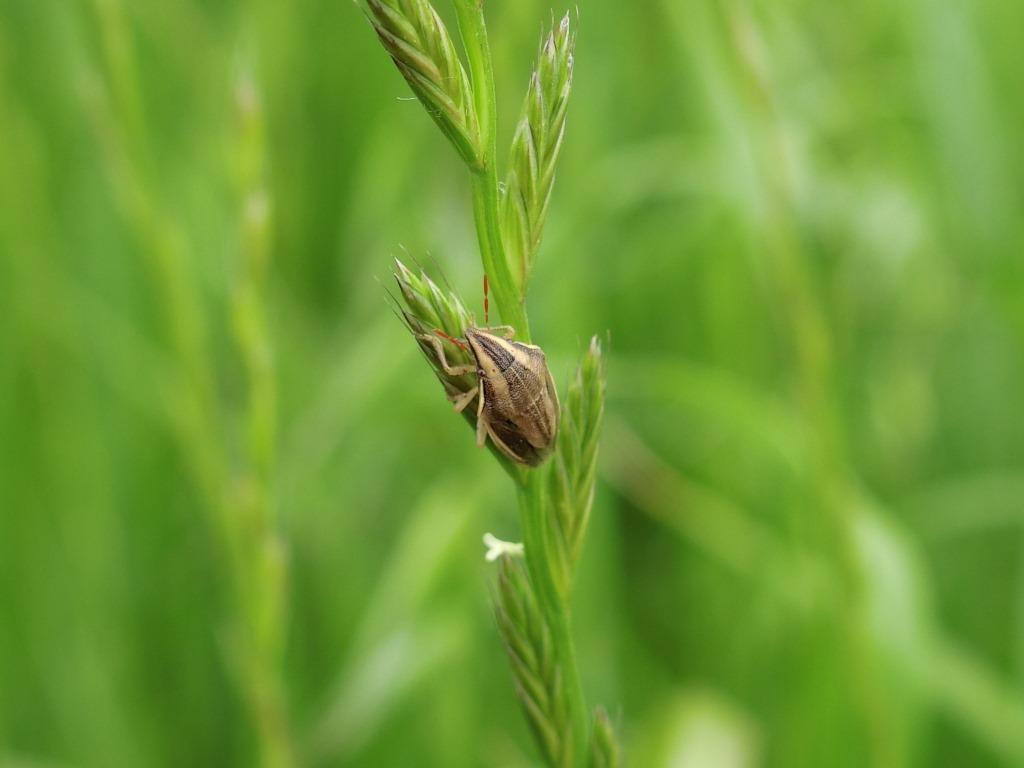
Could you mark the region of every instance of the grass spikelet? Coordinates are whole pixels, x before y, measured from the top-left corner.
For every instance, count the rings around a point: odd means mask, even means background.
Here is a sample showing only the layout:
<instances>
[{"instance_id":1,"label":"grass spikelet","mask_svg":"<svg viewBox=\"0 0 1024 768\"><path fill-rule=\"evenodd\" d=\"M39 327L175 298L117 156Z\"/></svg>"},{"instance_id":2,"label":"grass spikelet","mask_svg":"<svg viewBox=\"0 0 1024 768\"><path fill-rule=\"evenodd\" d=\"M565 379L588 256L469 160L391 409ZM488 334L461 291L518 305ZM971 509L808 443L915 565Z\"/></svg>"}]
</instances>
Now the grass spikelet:
<instances>
[{"instance_id":1,"label":"grass spikelet","mask_svg":"<svg viewBox=\"0 0 1024 768\"><path fill-rule=\"evenodd\" d=\"M567 13L541 44L535 69L531 76L522 111L512 143L509 168L502 200L502 227L509 259L517 268L516 276L522 286L527 283L541 239L554 181L556 165L565 130L565 120L572 81L575 35L570 32L570 17Z\"/></svg>"},{"instance_id":2,"label":"grass spikelet","mask_svg":"<svg viewBox=\"0 0 1024 768\"><path fill-rule=\"evenodd\" d=\"M539 750L547 765L555 767L573 766L572 728L563 677L555 650L552 635L536 599L521 559L506 555L499 559L497 590L495 605L497 622L512 668L517 694Z\"/></svg>"},{"instance_id":3,"label":"grass spikelet","mask_svg":"<svg viewBox=\"0 0 1024 768\"><path fill-rule=\"evenodd\" d=\"M414 335L423 353L450 397L469 391L475 384L473 375L453 376L444 371L434 346L419 336L435 334L438 329L454 339L465 336L465 329L472 324L472 316L458 297L452 291L444 291L422 271L417 275L396 258L395 263L395 278L406 305L401 311L406 325ZM472 362L470 354L461 347L439 336L445 349L446 356L450 364L457 365Z\"/></svg>"},{"instance_id":4,"label":"grass spikelet","mask_svg":"<svg viewBox=\"0 0 1024 768\"><path fill-rule=\"evenodd\" d=\"M443 22L431 4L425 0L366 0L367 14L381 42L416 96L468 165L479 170L483 163L482 146L479 124L475 110L470 82L454 44Z\"/></svg>"},{"instance_id":5,"label":"grass spikelet","mask_svg":"<svg viewBox=\"0 0 1024 768\"><path fill-rule=\"evenodd\" d=\"M555 549L562 593L567 595L589 521L594 492L597 452L605 398L605 373L601 344L594 336L563 399L560 431L548 482L549 510L548 518L550 542Z\"/></svg>"},{"instance_id":6,"label":"grass spikelet","mask_svg":"<svg viewBox=\"0 0 1024 768\"><path fill-rule=\"evenodd\" d=\"M621 756L615 737L614 730L606 711L602 708L598 708L595 712L589 758L589 768L619 768L622 764Z\"/></svg>"}]
</instances>

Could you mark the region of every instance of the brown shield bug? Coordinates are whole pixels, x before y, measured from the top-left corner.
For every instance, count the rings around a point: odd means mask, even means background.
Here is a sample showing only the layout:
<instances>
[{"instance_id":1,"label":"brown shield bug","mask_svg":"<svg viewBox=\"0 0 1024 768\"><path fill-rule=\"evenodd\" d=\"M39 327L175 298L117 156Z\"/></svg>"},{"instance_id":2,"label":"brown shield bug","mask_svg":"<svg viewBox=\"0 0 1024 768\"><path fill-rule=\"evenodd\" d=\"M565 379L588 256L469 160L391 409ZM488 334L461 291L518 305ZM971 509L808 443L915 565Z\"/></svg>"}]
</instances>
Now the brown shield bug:
<instances>
[{"instance_id":1,"label":"brown shield bug","mask_svg":"<svg viewBox=\"0 0 1024 768\"><path fill-rule=\"evenodd\" d=\"M476 372L477 384L470 389L451 397L456 412L461 412L476 399L477 404L476 441L481 448L489 436L497 448L512 461L531 467L540 465L553 451L559 422L559 403L556 389L541 348L535 345L514 341L514 329L510 326L478 327L466 327L464 339L454 338L439 330L418 337L434 346L438 362L447 374L455 377ZM449 365L440 338L444 338L473 355L475 365ZM487 306L487 282L485 277L485 318Z\"/></svg>"}]
</instances>

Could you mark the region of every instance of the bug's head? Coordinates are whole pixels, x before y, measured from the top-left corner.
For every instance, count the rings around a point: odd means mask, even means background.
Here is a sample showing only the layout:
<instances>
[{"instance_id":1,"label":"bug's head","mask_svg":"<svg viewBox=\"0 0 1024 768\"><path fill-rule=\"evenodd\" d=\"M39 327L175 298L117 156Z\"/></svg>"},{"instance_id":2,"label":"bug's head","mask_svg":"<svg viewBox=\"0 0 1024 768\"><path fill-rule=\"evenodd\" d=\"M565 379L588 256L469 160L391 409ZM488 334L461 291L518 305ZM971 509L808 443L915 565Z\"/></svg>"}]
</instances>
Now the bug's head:
<instances>
[{"instance_id":1,"label":"bug's head","mask_svg":"<svg viewBox=\"0 0 1024 768\"><path fill-rule=\"evenodd\" d=\"M485 377L493 377L500 376L511 364L514 359L514 350L509 341L480 329L471 327L466 329L466 339L479 368Z\"/></svg>"}]
</instances>

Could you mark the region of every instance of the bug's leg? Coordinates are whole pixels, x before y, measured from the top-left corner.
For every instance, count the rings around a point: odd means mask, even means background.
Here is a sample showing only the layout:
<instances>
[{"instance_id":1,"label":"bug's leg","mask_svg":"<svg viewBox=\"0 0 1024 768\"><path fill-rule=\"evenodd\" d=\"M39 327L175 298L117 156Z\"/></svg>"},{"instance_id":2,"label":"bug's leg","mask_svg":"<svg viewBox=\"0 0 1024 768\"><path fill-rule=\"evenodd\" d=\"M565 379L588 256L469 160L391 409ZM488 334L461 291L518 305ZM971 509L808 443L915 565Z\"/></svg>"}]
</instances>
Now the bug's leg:
<instances>
[{"instance_id":1,"label":"bug's leg","mask_svg":"<svg viewBox=\"0 0 1024 768\"><path fill-rule=\"evenodd\" d=\"M488 431L486 419L483 413L484 401L483 389L481 387L477 414L476 443L478 447L484 447Z\"/></svg>"},{"instance_id":2,"label":"bug's leg","mask_svg":"<svg viewBox=\"0 0 1024 768\"><path fill-rule=\"evenodd\" d=\"M447 374L453 376L458 376L473 372L476 370L475 366L470 364L451 366L447 362L443 347L439 338L430 334L417 334L416 338L429 342L433 347L437 355L438 361Z\"/></svg>"},{"instance_id":3,"label":"bug's leg","mask_svg":"<svg viewBox=\"0 0 1024 768\"><path fill-rule=\"evenodd\" d=\"M498 325L485 329L491 332L495 332L495 334L507 340L514 338L515 334L515 330L513 326L507 325Z\"/></svg>"},{"instance_id":4,"label":"bug's leg","mask_svg":"<svg viewBox=\"0 0 1024 768\"><path fill-rule=\"evenodd\" d=\"M474 386L473 388L465 392L450 398L454 406L455 413L462 412L469 404L479 391L478 387Z\"/></svg>"},{"instance_id":5,"label":"bug's leg","mask_svg":"<svg viewBox=\"0 0 1024 768\"><path fill-rule=\"evenodd\" d=\"M496 433L492 428L488 427L487 433L493 443L503 455L516 462L520 463L524 463L523 459L515 454L511 449Z\"/></svg>"}]
</instances>

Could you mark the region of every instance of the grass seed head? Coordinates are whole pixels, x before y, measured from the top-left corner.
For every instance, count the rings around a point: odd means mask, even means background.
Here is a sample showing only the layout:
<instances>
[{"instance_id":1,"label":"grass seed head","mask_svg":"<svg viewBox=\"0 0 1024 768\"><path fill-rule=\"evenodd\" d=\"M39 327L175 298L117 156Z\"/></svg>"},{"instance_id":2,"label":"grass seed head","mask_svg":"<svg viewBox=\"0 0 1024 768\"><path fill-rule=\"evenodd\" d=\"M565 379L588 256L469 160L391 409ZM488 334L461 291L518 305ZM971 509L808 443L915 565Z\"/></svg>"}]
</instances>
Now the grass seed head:
<instances>
[{"instance_id":1,"label":"grass seed head","mask_svg":"<svg viewBox=\"0 0 1024 768\"><path fill-rule=\"evenodd\" d=\"M474 104L471 84L451 37L439 15L427 0L365 0L368 17L381 42L416 96L468 165L476 170L483 165L483 143Z\"/></svg>"},{"instance_id":2,"label":"grass seed head","mask_svg":"<svg viewBox=\"0 0 1024 768\"><path fill-rule=\"evenodd\" d=\"M598 708L595 713L589 759L589 768L618 768L622 764L621 758L615 737L614 729L606 711L602 708Z\"/></svg>"},{"instance_id":3,"label":"grass seed head","mask_svg":"<svg viewBox=\"0 0 1024 768\"><path fill-rule=\"evenodd\" d=\"M570 29L570 18L567 13L542 42L512 143L509 168L502 200L502 225L506 248L522 288L527 283L541 239L555 176L555 170L563 139L568 102L571 89L575 38Z\"/></svg>"},{"instance_id":4,"label":"grass seed head","mask_svg":"<svg viewBox=\"0 0 1024 768\"><path fill-rule=\"evenodd\" d=\"M550 538L563 593L567 594L587 529L593 500L596 475L597 451L605 401L605 375L603 355L599 340L595 336L579 365L562 402L561 423L548 484L550 510L548 522L552 529Z\"/></svg>"},{"instance_id":5,"label":"grass seed head","mask_svg":"<svg viewBox=\"0 0 1024 768\"><path fill-rule=\"evenodd\" d=\"M406 325L416 340L428 362L445 389L448 396L454 396L470 391L476 383L474 375L452 376L445 371L433 345L422 340L419 336L432 334L439 330L454 339L462 338L473 322L472 316L461 301L453 292L443 290L422 271L417 275L396 258L394 276L406 305L401 311ZM441 337L450 363L465 364L473 362L471 354L465 349Z\"/></svg>"},{"instance_id":6,"label":"grass seed head","mask_svg":"<svg viewBox=\"0 0 1024 768\"><path fill-rule=\"evenodd\" d=\"M547 766L573 765L572 729L564 681L554 649L552 635L537 601L522 558L504 555L498 559L498 585L495 603L496 619L512 668L517 694L539 750Z\"/></svg>"}]
</instances>

